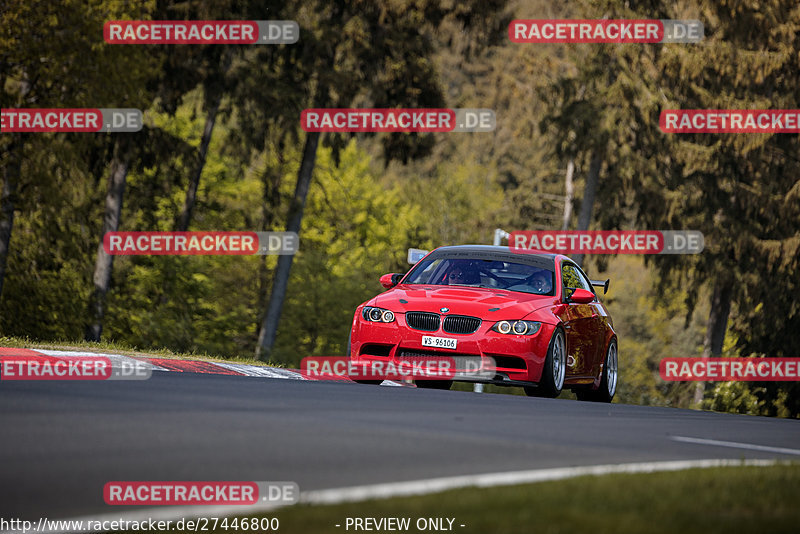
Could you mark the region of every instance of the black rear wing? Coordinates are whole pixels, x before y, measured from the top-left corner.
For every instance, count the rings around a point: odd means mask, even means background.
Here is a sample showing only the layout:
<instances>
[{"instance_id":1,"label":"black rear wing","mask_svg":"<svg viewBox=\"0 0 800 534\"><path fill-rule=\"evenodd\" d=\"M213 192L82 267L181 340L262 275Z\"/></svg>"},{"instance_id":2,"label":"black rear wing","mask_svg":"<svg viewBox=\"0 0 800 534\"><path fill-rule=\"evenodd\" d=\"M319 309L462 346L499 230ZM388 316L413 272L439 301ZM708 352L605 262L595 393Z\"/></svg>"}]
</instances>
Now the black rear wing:
<instances>
[{"instance_id":1,"label":"black rear wing","mask_svg":"<svg viewBox=\"0 0 800 534\"><path fill-rule=\"evenodd\" d=\"M603 287L604 289L603 293L606 294L608 290L609 286L610 279L606 279L605 281L597 280L590 280L591 284L594 286L599 287Z\"/></svg>"}]
</instances>

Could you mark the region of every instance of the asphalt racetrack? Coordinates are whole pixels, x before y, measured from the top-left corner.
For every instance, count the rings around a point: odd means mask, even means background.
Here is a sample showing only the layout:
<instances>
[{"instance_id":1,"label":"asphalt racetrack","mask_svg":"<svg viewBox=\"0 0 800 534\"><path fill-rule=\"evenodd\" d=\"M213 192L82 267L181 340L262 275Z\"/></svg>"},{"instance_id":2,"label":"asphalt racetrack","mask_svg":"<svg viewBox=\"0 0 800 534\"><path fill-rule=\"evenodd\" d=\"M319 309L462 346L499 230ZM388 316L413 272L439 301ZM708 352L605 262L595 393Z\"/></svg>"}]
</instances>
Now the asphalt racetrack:
<instances>
[{"instance_id":1,"label":"asphalt racetrack","mask_svg":"<svg viewBox=\"0 0 800 534\"><path fill-rule=\"evenodd\" d=\"M800 421L639 406L596 404L567 400L324 382L156 371L148 381L1 382L0 392L0 516L32 520L79 517L125 510L103 503L103 484L116 480L296 481L303 491L447 476L545 468L667 460L766 458L800 459ZM693 439L733 442L738 445L697 442Z\"/></svg>"}]
</instances>

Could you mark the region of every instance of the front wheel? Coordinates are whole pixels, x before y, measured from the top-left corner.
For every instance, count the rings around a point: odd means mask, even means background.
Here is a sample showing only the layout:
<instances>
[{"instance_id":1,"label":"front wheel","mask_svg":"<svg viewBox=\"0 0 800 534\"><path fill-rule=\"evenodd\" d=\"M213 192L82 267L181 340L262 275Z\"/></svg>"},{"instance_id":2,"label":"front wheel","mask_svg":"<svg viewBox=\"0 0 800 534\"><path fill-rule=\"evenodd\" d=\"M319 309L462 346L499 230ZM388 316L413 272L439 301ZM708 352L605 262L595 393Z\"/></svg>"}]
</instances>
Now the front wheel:
<instances>
[{"instance_id":1,"label":"front wheel","mask_svg":"<svg viewBox=\"0 0 800 534\"><path fill-rule=\"evenodd\" d=\"M576 394L579 400L588 401L610 403L615 395L618 378L618 353L616 340L612 339L609 345L603 367L601 382L597 390L577 390Z\"/></svg>"},{"instance_id":2,"label":"front wheel","mask_svg":"<svg viewBox=\"0 0 800 534\"><path fill-rule=\"evenodd\" d=\"M559 396L564 385L566 365L566 345L563 331L559 328L557 328L552 338L550 343L541 378L537 387L524 387L525 393L529 396L547 397L554 398Z\"/></svg>"}]
</instances>

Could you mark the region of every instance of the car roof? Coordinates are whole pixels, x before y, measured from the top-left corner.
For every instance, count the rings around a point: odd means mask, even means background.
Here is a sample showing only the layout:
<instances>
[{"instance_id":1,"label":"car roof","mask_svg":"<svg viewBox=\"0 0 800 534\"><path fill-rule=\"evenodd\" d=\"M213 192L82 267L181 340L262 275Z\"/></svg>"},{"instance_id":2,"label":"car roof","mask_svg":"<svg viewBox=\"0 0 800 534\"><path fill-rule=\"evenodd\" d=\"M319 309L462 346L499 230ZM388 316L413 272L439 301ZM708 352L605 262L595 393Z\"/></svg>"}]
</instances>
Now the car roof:
<instances>
[{"instance_id":1,"label":"car roof","mask_svg":"<svg viewBox=\"0 0 800 534\"><path fill-rule=\"evenodd\" d=\"M432 259L440 257L457 258L462 257L466 259L486 259L503 260L511 262L526 264L538 267L545 267L549 269L553 269L555 264L555 260L559 255L555 254L531 251L523 253L515 253L507 246L477 245L455 245L453 246L444 246L437 248L429 254L428 258Z\"/></svg>"}]
</instances>

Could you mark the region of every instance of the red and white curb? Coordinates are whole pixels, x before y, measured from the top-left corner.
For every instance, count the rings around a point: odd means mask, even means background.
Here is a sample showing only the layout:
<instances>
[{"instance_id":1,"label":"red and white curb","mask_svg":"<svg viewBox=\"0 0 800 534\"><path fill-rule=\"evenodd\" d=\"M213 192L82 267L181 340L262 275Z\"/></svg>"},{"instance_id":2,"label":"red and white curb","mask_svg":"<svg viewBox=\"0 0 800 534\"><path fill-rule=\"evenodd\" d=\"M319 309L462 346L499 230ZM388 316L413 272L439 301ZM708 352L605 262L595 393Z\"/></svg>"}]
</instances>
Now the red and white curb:
<instances>
[{"instance_id":1,"label":"red and white curb","mask_svg":"<svg viewBox=\"0 0 800 534\"><path fill-rule=\"evenodd\" d=\"M150 357L133 357L117 354L80 351L67 351L59 350L0 347L0 359L24 356L28 358L40 358L51 362L55 360L65 360L76 357L101 357L108 358L112 365L139 364L145 363L154 372L180 372L228 375L297 380L353 382L349 378L336 375L310 375L296 369L290 369L243 364ZM404 386L400 382L385 380L381 385L388 386Z\"/></svg>"}]
</instances>

